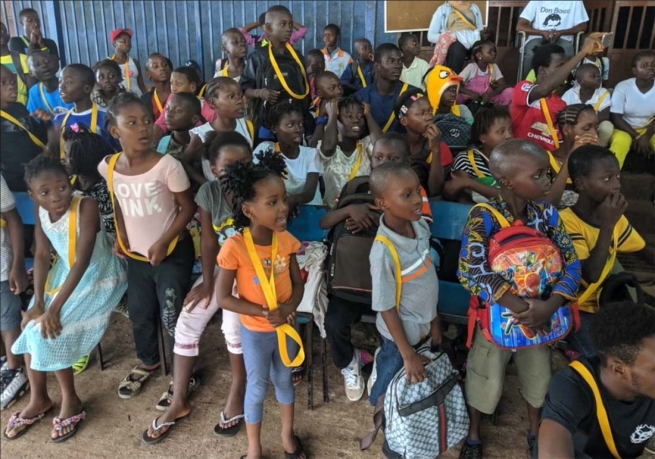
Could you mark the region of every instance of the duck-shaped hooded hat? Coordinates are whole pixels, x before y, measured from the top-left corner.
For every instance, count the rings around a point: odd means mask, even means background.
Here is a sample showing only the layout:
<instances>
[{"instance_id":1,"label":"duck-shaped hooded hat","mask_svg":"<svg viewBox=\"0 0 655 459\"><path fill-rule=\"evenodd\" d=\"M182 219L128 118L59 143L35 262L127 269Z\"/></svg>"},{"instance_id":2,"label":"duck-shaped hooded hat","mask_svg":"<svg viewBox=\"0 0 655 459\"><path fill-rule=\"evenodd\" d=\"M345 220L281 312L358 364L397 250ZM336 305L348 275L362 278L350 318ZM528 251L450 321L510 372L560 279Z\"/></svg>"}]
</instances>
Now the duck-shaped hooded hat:
<instances>
[{"instance_id":1,"label":"duck-shaped hooded hat","mask_svg":"<svg viewBox=\"0 0 655 459\"><path fill-rule=\"evenodd\" d=\"M436 114L443 94L446 89L452 86L457 86L458 88L463 79L463 78L454 73L450 68L437 65L431 69L429 73L425 77L425 82L427 97L433 109L433 113Z\"/></svg>"}]
</instances>

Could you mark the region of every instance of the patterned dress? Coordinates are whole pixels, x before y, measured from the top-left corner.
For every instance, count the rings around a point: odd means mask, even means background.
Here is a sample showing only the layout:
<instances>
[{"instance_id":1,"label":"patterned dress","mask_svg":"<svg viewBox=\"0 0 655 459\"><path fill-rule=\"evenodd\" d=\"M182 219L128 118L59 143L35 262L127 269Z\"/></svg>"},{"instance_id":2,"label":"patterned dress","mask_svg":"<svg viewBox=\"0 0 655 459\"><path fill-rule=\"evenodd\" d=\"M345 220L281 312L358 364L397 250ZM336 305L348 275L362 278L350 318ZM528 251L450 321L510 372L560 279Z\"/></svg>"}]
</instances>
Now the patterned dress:
<instances>
[{"instance_id":1,"label":"patterned dress","mask_svg":"<svg viewBox=\"0 0 655 459\"><path fill-rule=\"evenodd\" d=\"M60 311L61 334L56 339L44 339L41 335L41 326L34 321L29 322L11 349L16 354L29 353L32 357L31 368L38 371L56 371L70 367L82 357L89 354L99 342L108 327L110 314L127 289L127 280L126 271L117 257L113 254L109 240L102 225L97 235L89 265L79 283ZM59 255L58 259L50 271L46 285L46 291L55 289L63 284L70 271L68 264L70 210L56 222L51 222L48 212L39 207L39 217L44 232ZM45 294L45 310L49 308L57 293ZM77 237L80 235L79 217L77 223ZM30 304L30 309L34 304L34 297Z\"/></svg>"}]
</instances>

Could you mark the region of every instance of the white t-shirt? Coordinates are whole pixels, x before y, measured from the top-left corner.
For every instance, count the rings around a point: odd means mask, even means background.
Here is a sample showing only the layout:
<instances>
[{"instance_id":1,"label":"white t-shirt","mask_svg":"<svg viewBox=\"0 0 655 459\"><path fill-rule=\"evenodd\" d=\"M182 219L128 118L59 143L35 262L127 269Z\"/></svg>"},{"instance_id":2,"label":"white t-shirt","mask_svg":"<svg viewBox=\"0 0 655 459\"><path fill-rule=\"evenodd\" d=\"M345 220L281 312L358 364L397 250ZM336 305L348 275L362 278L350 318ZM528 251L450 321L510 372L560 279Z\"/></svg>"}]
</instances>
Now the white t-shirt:
<instances>
[{"instance_id":1,"label":"white t-shirt","mask_svg":"<svg viewBox=\"0 0 655 459\"><path fill-rule=\"evenodd\" d=\"M534 29L546 31L556 31L569 29L588 21L589 19L582 0L575 0L571 1L530 1L519 17L529 21ZM561 36L561 38L568 41L573 41L573 36ZM541 37L536 35L528 36L528 40Z\"/></svg>"},{"instance_id":2,"label":"white t-shirt","mask_svg":"<svg viewBox=\"0 0 655 459\"><path fill-rule=\"evenodd\" d=\"M655 115L655 84L647 93L643 94L637 87L635 78L631 78L617 84L612 95L611 104L611 112L623 115L624 120L634 129L644 128Z\"/></svg>"},{"instance_id":3,"label":"white t-shirt","mask_svg":"<svg viewBox=\"0 0 655 459\"><path fill-rule=\"evenodd\" d=\"M302 193L309 173L317 173L323 176L323 167L321 163L320 156L315 148L300 146L300 150L298 158L294 159L289 159L283 153L282 156L286 164L288 175L285 181L285 186L287 191L290 195ZM266 141L258 145L253 153L254 161L257 161L256 155L269 149L274 150L274 142ZM322 205L322 201L318 184L317 185L315 195L313 199L306 204L313 205Z\"/></svg>"},{"instance_id":4,"label":"white t-shirt","mask_svg":"<svg viewBox=\"0 0 655 459\"><path fill-rule=\"evenodd\" d=\"M13 257L9 238L5 228L0 228L0 282L8 281ZM15 208L15 199L8 187L3 176L0 173L0 212L7 212Z\"/></svg>"},{"instance_id":5,"label":"white t-shirt","mask_svg":"<svg viewBox=\"0 0 655 459\"><path fill-rule=\"evenodd\" d=\"M250 135L245 119L242 118L237 120L235 131L239 133L247 139L251 147L253 146L253 140ZM200 138L202 142L205 142L207 134L214 131L210 123L207 123L190 130L190 134L195 134ZM202 158L202 166L203 174L206 180L211 181L215 180L216 178L211 171L209 160Z\"/></svg>"},{"instance_id":6,"label":"white t-shirt","mask_svg":"<svg viewBox=\"0 0 655 459\"><path fill-rule=\"evenodd\" d=\"M598 88L594 93L590 99L584 103L593 106L598 113L611 105L611 96L606 88ZM576 86L566 91L562 97L562 100L568 105L578 104L582 103L580 97L580 87ZM596 105L602 96L602 99L597 109L596 109Z\"/></svg>"},{"instance_id":7,"label":"white t-shirt","mask_svg":"<svg viewBox=\"0 0 655 459\"><path fill-rule=\"evenodd\" d=\"M324 169L325 194L324 199L325 204L330 208L334 208L343 188L348 181L351 173L357 161L358 156L358 152L353 152L350 157L346 156L337 144L334 154L330 157L324 156L321 151L322 141L318 141L317 147ZM355 176L357 177L370 175L371 171L370 157L372 153L372 145L370 136L366 136L357 143L361 146L362 158L359 167Z\"/></svg>"}]
</instances>

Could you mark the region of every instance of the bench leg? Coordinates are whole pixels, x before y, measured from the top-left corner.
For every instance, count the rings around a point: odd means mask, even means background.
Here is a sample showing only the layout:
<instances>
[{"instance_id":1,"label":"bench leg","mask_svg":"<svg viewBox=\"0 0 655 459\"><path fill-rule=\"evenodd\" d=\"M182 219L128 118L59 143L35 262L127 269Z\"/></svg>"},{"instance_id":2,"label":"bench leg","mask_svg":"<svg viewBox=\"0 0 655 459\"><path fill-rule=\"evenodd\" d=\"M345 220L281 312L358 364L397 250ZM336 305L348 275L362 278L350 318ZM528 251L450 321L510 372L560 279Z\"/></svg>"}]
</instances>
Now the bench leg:
<instances>
[{"instance_id":1,"label":"bench leg","mask_svg":"<svg viewBox=\"0 0 655 459\"><path fill-rule=\"evenodd\" d=\"M162 373L164 377L168 375L168 368L166 356L166 340L167 334L163 328L164 325L158 324L158 345L160 361L160 366Z\"/></svg>"},{"instance_id":2,"label":"bench leg","mask_svg":"<svg viewBox=\"0 0 655 459\"><path fill-rule=\"evenodd\" d=\"M305 351L307 374L308 405L307 406L308 410L313 410L313 320L311 320L304 325L305 329L304 333L305 337Z\"/></svg>"},{"instance_id":3,"label":"bench leg","mask_svg":"<svg viewBox=\"0 0 655 459\"><path fill-rule=\"evenodd\" d=\"M96 348L96 352L97 358L99 362L100 367L100 371L104 371L104 363L102 351L101 344L99 341L98 344Z\"/></svg>"},{"instance_id":4,"label":"bench leg","mask_svg":"<svg viewBox=\"0 0 655 459\"><path fill-rule=\"evenodd\" d=\"M327 339L323 339L323 346L321 356L322 371L323 393L323 403L329 403L328 377L328 371L327 356L328 352L327 347Z\"/></svg>"}]
</instances>

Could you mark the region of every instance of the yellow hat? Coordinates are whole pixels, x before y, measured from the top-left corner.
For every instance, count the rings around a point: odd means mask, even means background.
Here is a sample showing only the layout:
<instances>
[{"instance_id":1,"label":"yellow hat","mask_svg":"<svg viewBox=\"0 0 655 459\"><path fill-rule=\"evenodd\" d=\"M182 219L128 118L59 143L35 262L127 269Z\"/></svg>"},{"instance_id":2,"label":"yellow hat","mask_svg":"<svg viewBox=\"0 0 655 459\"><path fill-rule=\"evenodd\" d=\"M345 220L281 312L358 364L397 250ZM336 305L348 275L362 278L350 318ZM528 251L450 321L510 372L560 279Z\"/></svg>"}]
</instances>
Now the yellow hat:
<instances>
[{"instance_id":1,"label":"yellow hat","mask_svg":"<svg viewBox=\"0 0 655 459\"><path fill-rule=\"evenodd\" d=\"M463 79L463 78L454 73L450 68L437 65L426 75L425 80L426 92L434 113L437 111L443 92L448 88L452 86L457 86L458 88Z\"/></svg>"}]
</instances>

